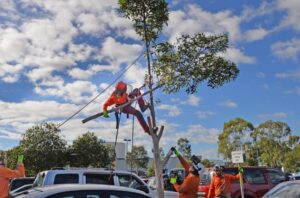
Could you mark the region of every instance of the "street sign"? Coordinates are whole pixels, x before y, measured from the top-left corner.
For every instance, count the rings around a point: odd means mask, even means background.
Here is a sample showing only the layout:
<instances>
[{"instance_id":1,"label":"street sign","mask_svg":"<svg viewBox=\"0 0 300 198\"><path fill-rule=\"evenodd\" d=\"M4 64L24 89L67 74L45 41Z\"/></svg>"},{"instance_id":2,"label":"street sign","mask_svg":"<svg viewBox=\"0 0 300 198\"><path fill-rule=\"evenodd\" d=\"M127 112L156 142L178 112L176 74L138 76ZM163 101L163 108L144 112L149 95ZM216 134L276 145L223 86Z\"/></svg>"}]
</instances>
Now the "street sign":
<instances>
[{"instance_id":1,"label":"street sign","mask_svg":"<svg viewBox=\"0 0 300 198\"><path fill-rule=\"evenodd\" d=\"M235 163L243 163L244 162L243 155L243 151L233 151L231 152L232 156L232 162Z\"/></svg>"}]
</instances>

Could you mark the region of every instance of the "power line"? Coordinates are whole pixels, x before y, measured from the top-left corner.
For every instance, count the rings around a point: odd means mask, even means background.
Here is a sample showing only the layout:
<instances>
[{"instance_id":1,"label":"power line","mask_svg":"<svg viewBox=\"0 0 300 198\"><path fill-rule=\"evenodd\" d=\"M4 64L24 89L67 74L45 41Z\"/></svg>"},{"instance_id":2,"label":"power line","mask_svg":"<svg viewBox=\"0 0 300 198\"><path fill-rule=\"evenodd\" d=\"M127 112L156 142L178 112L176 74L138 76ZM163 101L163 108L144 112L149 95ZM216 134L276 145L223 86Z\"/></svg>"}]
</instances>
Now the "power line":
<instances>
[{"instance_id":1,"label":"power line","mask_svg":"<svg viewBox=\"0 0 300 198\"><path fill-rule=\"evenodd\" d=\"M91 103L94 101L102 94L107 90L114 84L116 83L116 81L120 79L124 74L125 73L140 59L144 52L143 50L140 55L128 66L122 71L121 71L119 76L114 80L104 89L96 96L90 101L85 105L73 114L63 122L60 124L59 124L57 128L60 128L62 126L71 119L85 108Z\"/></svg>"}]
</instances>

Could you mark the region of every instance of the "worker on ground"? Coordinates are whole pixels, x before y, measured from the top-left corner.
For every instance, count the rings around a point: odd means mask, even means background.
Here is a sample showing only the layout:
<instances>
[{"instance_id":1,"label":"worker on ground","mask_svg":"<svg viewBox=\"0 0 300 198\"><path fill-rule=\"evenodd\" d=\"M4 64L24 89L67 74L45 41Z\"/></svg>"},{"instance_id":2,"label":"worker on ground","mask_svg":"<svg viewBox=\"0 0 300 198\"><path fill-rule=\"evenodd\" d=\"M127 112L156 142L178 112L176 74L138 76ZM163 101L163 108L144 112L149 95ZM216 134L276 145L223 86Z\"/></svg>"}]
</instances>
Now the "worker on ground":
<instances>
[{"instance_id":1,"label":"worker on ground","mask_svg":"<svg viewBox=\"0 0 300 198\"><path fill-rule=\"evenodd\" d=\"M114 105L117 107L126 103L130 100L139 97L137 100L140 108L143 113L149 106L149 104L146 104L144 100L141 96L141 93L139 89L134 89L131 93L127 94L127 84L121 81L119 82L118 82L115 88L115 90L111 95L108 100L104 103L103 108L103 117L109 117L108 112L107 110L109 106ZM138 120L144 131L145 132L149 134L149 128L141 112L137 110L129 104L119 110L122 112L126 114L130 114L136 116Z\"/></svg>"},{"instance_id":2,"label":"worker on ground","mask_svg":"<svg viewBox=\"0 0 300 198\"><path fill-rule=\"evenodd\" d=\"M237 180L240 178L240 174L239 173L236 175L224 174L223 171L222 167L218 166L220 165L215 165L213 170L215 174L212 180L211 181L208 194L208 198L231 198L231 183L233 180Z\"/></svg>"},{"instance_id":3,"label":"worker on ground","mask_svg":"<svg viewBox=\"0 0 300 198\"><path fill-rule=\"evenodd\" d=\"M0 198L8 198L9 194L9 180L13 178L24 177L25 175L25 170L23 162L23 155L19 155L21 156L18 156L18 165L16 170L13 170L5 167L5 159L3 155L2 158L0 161Z\"/></svg>"},{"instance_id":4,"label":"worker on ground","mask_svg":"<svg viewBox=\"0 0 300 198\"><path fill-rule=\"evenodd\" d=\"M201 163L200 165L200 160L195 156L193 155L191 159L192 161L192 165L189 165L189 164L179 153L175 148L175 147L170 148L179 159L187 174L182 184L180 186L177 182L177 178L172 178L170 179L170 183L174 185L175 190L179 193L179 198L193 198L197 197L197 193L200 180L200 174L204 169L203 165Z\"/></svg>"}]
</instances>

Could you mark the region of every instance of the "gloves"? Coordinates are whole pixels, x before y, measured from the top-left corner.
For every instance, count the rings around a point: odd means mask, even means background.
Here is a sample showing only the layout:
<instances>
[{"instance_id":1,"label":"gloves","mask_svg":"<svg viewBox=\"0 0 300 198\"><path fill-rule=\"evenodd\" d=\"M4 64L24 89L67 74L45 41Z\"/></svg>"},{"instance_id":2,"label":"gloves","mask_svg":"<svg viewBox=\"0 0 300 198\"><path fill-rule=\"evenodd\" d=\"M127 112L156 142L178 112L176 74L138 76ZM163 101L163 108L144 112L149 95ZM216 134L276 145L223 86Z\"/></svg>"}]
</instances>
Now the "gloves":
<instances>
[{"instance_id":1,"label":"gloves","mask_svg":"<svg viewBox=\"0 0 300 198\"><path fill-rule=\"evenodd\" d=\"M244 169L241 167L239 167L239 173L243 174L244 173Z\"/></svg>"},{"instance_id":2,"label":"gloves","mask_svg":"<svg viewBox=\"0 0 300 198\"><path fill-rule=\"evenodd\" d=\"M175 147L171 147L171 149L177 157L179 156L179 152L177 151Z\"/></svg>"},{"instance_id":3,"label":"gloves","mask_svg":"<svg viewBox=\"0 0 300 198\"><path fill-rule=\"evenodd\" d=\"M176 177L174 178L170 178L170 183L173 184L177 183L177 178Z\"/></svg>"},{"instance_id":4,"label":"gloves","mask_svg":"<svg viewBox=\"0 0 300 198\"><path fill-rule=\"evenodd\" d=\"M107 111L105 109L103 112L103 117L105 118L109 118L109 115Z\"/></svg>"},{"instance_id":5,"label":"gloves","mask_svg":"<svg viewBox=\"0 0 300 198\"><path fill-rule=\"evenodd\" d=\"M18 155L17 162L18 164L22 164L23 163L24 155Z\"/></svg>"}]
</instances>

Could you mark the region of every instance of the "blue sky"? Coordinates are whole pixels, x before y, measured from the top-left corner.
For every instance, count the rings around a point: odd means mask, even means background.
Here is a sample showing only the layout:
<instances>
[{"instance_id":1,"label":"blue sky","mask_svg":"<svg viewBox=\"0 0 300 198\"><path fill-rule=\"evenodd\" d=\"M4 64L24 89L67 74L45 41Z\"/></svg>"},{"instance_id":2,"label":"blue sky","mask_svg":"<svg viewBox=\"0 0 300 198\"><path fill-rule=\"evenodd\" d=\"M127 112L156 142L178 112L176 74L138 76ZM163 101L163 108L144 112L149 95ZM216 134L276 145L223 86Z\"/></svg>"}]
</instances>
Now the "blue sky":
<instances>
[{"instance_id":1,"label":"blue sky","mask_svg":"<svg viewBox=\"0 0 300 198\"><path fill-rule=\"evenodd\" d=\"M87 103L110 84L126 66L131 64L143 50L143 46L133 29L131 22L117 14L117 1L91 0L87 1L81 0L0 0L0 149L10 149L18 144L22 134L29 128L44 121L61 123ZM155 94L155 99L160 99L161 103L155 106L158 124L166 127L160 144L166 150L181 137L187 138L191 141L193 154L202 154L204 158L217 158L217 136L222 130L224 123L239 116L256 125L268 120L287 122L295 135L300 135L300 107L299 103L300 93L300 69L299 64L300 42L299 36L300 30L300 2L296 0L250 1L242 0L238 1L234 0L221 1L213 0L174 0L169 2L170 17L168 25L160 35L161 40L172 42L182 34L208 33L228 33L230 39L229 48L224 56L237 64L240 70L237 80L213 90L202 84L195 95L188 95L183 91L176 94L167 95L158 90ZM83 125L81 119L101 111L102 105L112 90L112 88L100 96L86 108L60 128L63 137L70 142L80 135L88 131L95 132L99 138L112 142L115 136L114 119L98 119ZM141 58L121 78L133 86L140 86L143 82L143 77L146 72L145 59ZM145 145L147 149L151 150L151 138L143 133L139 125L136 125L134 144ZM131 136L132 121L123 116L119 137L120 141ZM150 114L146 111L145 116Z\"/></svg>"}]
</instances>

